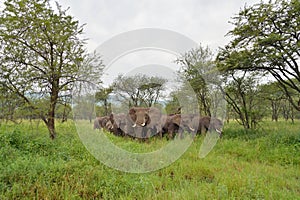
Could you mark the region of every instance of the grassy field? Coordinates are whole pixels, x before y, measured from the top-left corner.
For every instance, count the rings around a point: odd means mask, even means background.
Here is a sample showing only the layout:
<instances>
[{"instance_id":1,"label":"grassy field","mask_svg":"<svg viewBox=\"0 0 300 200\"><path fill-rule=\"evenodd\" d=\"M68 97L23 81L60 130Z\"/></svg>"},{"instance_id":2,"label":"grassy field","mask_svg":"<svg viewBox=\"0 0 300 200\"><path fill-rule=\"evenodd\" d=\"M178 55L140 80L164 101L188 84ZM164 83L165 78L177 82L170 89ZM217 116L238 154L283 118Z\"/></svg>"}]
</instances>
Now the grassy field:
<instances>
[{"instance_id":1,"label":"grassy field","mask_svg":"<svg viewBox=\"0 0 300 200\"><path fill-rule=\"evenodd\" d=\"M41 124L37 126L28 122L19 125L5 124L0 125L0 199L149 199L261 199L300 199L300 122L296 120L295 124L283 121L277 123L265 121L258 130L246 132L234 123L226 124L223 137L206 157L202 159L198 157L199 149L204 137L197 137L193 143L180 159L169 166L153 172L142 174L125 173L105 166L92 156L86 149L77 135L75 127L72 122L57 125L58 136L56 140L51 141L48 136L47 129ZM141 142L127 138L120 138L110 135L109 139L122 148L138 152L142 150L152 151L166 144L167 140L153 139L147 142Z\"/></svg>"}]
</instances>

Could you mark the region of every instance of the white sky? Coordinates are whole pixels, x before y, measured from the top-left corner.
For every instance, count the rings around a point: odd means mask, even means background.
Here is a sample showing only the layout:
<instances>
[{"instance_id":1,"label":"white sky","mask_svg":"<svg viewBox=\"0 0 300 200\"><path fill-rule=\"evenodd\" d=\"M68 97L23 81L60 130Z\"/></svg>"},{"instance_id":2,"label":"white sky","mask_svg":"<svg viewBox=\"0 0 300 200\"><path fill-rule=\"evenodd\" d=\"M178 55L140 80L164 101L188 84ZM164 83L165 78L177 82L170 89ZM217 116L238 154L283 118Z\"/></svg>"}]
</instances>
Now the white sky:
<instances>
[{"instance_id":1,"label":"white sky","mask_svg":"<svg viewBox=\"0 0 300 200\"><path fill-rule=\"evenodd\" d=\"M219 46L222 47L229 42L230 38L224 35L234 27L229 22L234 15L238 13L240 9L246 5L250 6L261 1L259 0L56 0L64 9L69 7L68 14L72 15L82 24L86 24L84 28L84 38L88 38L86 47L90 53L95 50L104 42L119 34L129 31L145 28L154 28L165 29L179 33L191 39L202 46L207 46L216 53ZM144 66L158 65L167 67L176 71L179 66L174 65L175 55L151 51L137 51L131 54L121 57L111 66L107 67L103 79L105 85L109 85L119 73L130 74L139 71L139 67ZM0 0L1 4L4 0ZM52 0L52 4L56 1ZM173 76L168 74L167 76Z\"/></svg>"},{"instance_id":2,"label":"white sky","mask_svg":"<svg viewBox=\"0 0 300 200\"><path fill-rule=\"evenodd\" d=\"M258 0L59 0L58 2L65 8L70 7L69 13L79 20L81 24L86 23L85 30L85 36L89 39L87 47L89 51L93 51L103 42L109 39L113 36L124 32L142 28L157 28L166 29L178 32L192 39L198 43L209 46L213 50L220 46L224 46L230 39L223 36L233 27L228 22L245 4L250 5L261 2Z\"/></svg>"},{"instance_id":3,"label":"white sky","mask_svg":"<svg viewBox=\"0 0 300 200\"><path fill-rule=\"evenodd\" d=\"M82 24L86 24L84 37L88 38L87 44L87 48L91 53L104 42L119 34L129 31L145 28L154 28L165 29L177 32L191 39L202 46L207 46L216 53L218 47L222 47L229 42L229 38L224 35L233 28L229 22L234 15L238 13L240 9L246 5L252 5L261 1L259 0L83 0L59 0L58 2L65 8L70 7L68 14L70 14ZM177 58L173 55L166 55L165 53L149 51L139 51L120 58L111 66L107 67L103 77L104 85L109 85L115 79L118 74L132 74L139 71L140 66L149 66L157 65L172 68L175 72L179 66L175 66L173 61ZM174 76L169 74L165 76Z\"/></svg>"}]
</instances>

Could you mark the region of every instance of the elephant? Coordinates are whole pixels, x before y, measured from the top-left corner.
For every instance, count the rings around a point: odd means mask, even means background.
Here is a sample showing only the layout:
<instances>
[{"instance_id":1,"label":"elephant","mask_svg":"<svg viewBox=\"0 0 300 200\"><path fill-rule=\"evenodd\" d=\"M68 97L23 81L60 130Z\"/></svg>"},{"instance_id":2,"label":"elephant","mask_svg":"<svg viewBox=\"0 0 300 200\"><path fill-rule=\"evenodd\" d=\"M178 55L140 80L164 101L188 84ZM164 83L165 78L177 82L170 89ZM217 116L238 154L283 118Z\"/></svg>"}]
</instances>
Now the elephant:
<instances>
[{"instance_id":1,"label":"elephant","mask_svg":"<svg viewBox=\"0 0 300 200\"><path fill-rule=\"evenodd\" d=\"M141 107L132 107L131 109L130 107L129 114L128 112L131 122L132 122L132 126L133 128L137 126L145 127L150 121L150 118L148 114L149 108Z\"/></svg>"},{"instance_id":2,"label":"elephant","mask_svg":"<svg viewBox=\"0 0 300 200\"><path fill-rule=\"evenodd\" d=\"M162 128L162 133L164 134L168 134L167 137L168 139L172 139L174 137L174 133L177 133L179 129L181 118L180 114L173 114L169 115L164 115L163 118L165 118L165 122Z\"/></svg>"},{"instance_id":3,"label":"elephant","mask_svg":"<svg viewBox=\"0 0 300 200\"><path fill-rule=\"evenodd\" d=\"M174 138L175 134L174 136L175 133L179 133L179 137L182 138L183 136L183 132L185 131L190 132L194 132L195 130L193 125L193 121L194 115L192 114L171 114L166 116L166 122L163 127L163 133L166 134L167 132L168 136L166 136L170 139Z\"/></svg>"},{"instance_id":4,"label":"elephant","mask_svg":"<svg viewBox=\"0 0 300 200\"><path fill-rule=\"evenodd\" d=\"M92 128L96 129L100 129L103 128L107 129L106 125L109 120L109 117L108 116L105 116L101 117L96 117L96 119L94 121L94 127Z\"/></svg>"},{"instance_id":5,"label":"elephant","mask_svg":"<svg viewBox=\"0 0 300 200\"><path fill-rule=\"evenodd\" d=\"M126 117L126 125L125 130L126 134L131 135L129 136L141 138L143 137L145 131L144 128L149 121L148 117L146 114L148 108L138 107L134 107L130 108Z\"/></svg>"},{"instance_id":6,"label":"elephant","mask_svg":"<svg viewBox=\"0 0 300 200\"><path fill-rule=\"evenodd\" d=\"M199 119L199 116L196 114L181 114L181 126L183 130L188 132L191 133L195 133L198 128L198 126L193 123L194 118L195 119Z\"/></svg>"},{"instance_id":7,"label":"elephant","mask_svg":"<svg viewBox=\"0 0 300 200\"><path fill-rule=\"evenodd\" d=\"M148 138L155 135L160 135L158 136L162 137L162 128L165 123L166 120L163 116L161 112L158 108L152 107L150 107L148 111L145 114L149 116L149 120L146 126L147 128L147 135L146 137Z\"/></svg>"},{"instance_id":8,"label":"elephant","mask_svg":"<svg viewBox=\"0 0 300 200\"><path fill-rule=\"evenodd\" d=\"M145 138L149 138L153 135L158 134L156 133L161 133L163 121L162 123L162 116L161 112L158 108L152 107L147 108L143 107L131 107L128 113L126 127L126 132L134 137Z\"/></svg>"},{"instance_id":9,"label":"elephant","mask_svg":"<svg viewBox=\"0 0 300 200\"><path fill-rule=\"evenodd\" d=\"M195 118L193 120L193 128L197 130L196 133L201 134L204 132L205 134L208 131L212 131L212 130L216 131L219 135L221 138L222 134L222 131L223 123L220 119L214 118L212 118L208 116L203 116L205 117ZM195 127L198 126L198 128Z\"/></svg>"},{"instance_id":10,"label":"elephant","mask_svg":"<svg viewBox=\"0 0 300 200\"><path fill-rule=\"evenodd\" d=\"M116 114L111 113L109 117L109 121L107 122L106 126L110 132L111 132L115 135L120 136L125 136L126 119L126 115L124 113Z\"/></svg>"}]
</instances>

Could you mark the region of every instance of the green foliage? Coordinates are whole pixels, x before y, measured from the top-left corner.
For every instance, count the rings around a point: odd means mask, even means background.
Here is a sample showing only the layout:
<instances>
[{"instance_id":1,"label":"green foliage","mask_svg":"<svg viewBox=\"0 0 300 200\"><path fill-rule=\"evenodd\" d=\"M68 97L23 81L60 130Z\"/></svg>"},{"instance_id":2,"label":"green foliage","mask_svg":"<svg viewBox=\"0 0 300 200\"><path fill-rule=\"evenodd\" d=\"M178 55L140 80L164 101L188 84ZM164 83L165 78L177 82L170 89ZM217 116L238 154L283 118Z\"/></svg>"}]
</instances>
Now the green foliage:
<instances>
[{"instance_id":1,"label":"green foliage","mask_svg":"<svg viewBox=\"0 0 300 200\"><path fill-rule=\"evenodd\" d=\"M246 131L233 122L226 124L223 137L208 156L203 159L198 158L198 153L203 137L197 137L194 142L181 158L171 165L158 171L144 174L133 174L125 173L108 168L95 159L82 144L77 134L73 122L69 121L65 123L59 123L57 127L58 135L57 139L52 141L48 139L47 130L44 124L39 124L38 128L32 129L38 124L23 123L19 125L8 124L0 126L0 199L119 199L298 199L300 193L299 189L300 171L300 143L299 120L293 124L283 121L276 122L264 121L260 130ZM117 145L129 151L136 152L154 151L167 143L167 139L154 138L146 143L127 138L123 138L108 134L109 138Z\"/></svg>"},{"instance_id":2,"label":"green foliage","mask_svg":"<svg viewBox=\"0 0 300 200\"><path fill-rule=\"evenodd\" d=\"M156 76L148 76L144 74L134 74L136 75L128 76L120 75L114 80L113 87L113 92L115 95L116 99L121 104L121 107L125 105L128 107L135 106L145 106L150 107L156 104L159 104L159 99L163 96L162 92L166 89L165 87L168 80L162 77Z\"/></svg>"},{"instance_id":3,"label":"green foliage","mask_svg":"<svg viewBox=\"0 0 300 200\"><path fill-rule=\"evenodd\" d=\"M199 114L211 116L211 115L213 109L211 103L213 98L211 92L216 89L211 89L211 85L215 84L219 74L216 71L215 66L213 62L213 54L211 50L207 47L202 47L201 45L189 51L177 58L175 62L181 66L180 70L178 72L179 77L188 82L194 91L196 95L198 101L199 109ZM184 91L185 89L183 84L182 90Z\"/></svg>"},{"instance_id":4,"label":"green foliage","mask_svg":"<svg viewBox=\"0 0 300 200\"><path fill-rule=\"evenodd\" d=\"M299 60L300 56L299 52L300 16L300 5L299 0L271 0L267 2L261 2L252 6L246 6L233 18L232 23L235 28L228 33L232 38L229 44L220 50L218 57L219 64L219 68L225 70L262 71L267 72L274 77L282 88L294 108L300 111L300 107L298 104L299 99L292 99L292 91L299 94L300 88Z\"/></svg>"},{"instance_id":5,"label":"green foliage","mask_svg":"<svg viewBox=\"0 0 300 200\"><path fill-rule=\"evenodd\" d=\"M237 120L237 122L244 126L245 129L252 129L256 128L259 123L263 118L265 114L266 108L266 103L260 88L260 78L261 74L253 72L244 72L240 73L237 71L232 71L224 73L223 78L224 85L221 89L224 91L229 108L232 112L230 117L231 117Z\"/></svg>"},{"instance_id":6,"label":"green foliage","mask_svg":"<svg viewBox=\"0 0 300 200\"><path fill-rule=\"evenodd\" d=\"M111 86L112 87L104 88L100 89L99 91L95 93L95 102L97 103L101 103L102 105L100 108L99 106L97 107L102 109L96 111L96 116L107 116L110 112L111 114L111 108L110 103L108 103L109 96L113 91L113 87Z\"/></svg>"},{"instance_id":7,"label":"green foliage","mask_svg":"<svg viewBox=\"0 0 300 200\"><path fill-rule=\"evenodd\" d=\"M178 99L175 94L173 94L175 95L171 94L171 98L166 104L165 109L167 114L173 114L178 113L179 110L178 109L180 108L180 104L178 100Z\"/></svg>"},{"instance_id":8,"label":"green foliage","mask_svg":"<svg viewBox=\"0 0 300 200\"><path fill-rule=\"evenodd\" d=\"M57 2L56 9L52 8L49 0L39 0L35 1L23 0L8 0L4 2L4 8L0 14L0 38L1 42L0 59L1 63L0 68L0 85L22 99L27 105L32 110L44 121L48 128L51 138L55 138L55 128L54 121L56 104L67 96L70 96L70 91L76 81L87 81L100 82L99 76L101 76L103 67L102 62L97 55L87 55L83 46L85 41L79 37L83 32L83 27L71 16L66 13Z\"/></svg>"}]
</instances>

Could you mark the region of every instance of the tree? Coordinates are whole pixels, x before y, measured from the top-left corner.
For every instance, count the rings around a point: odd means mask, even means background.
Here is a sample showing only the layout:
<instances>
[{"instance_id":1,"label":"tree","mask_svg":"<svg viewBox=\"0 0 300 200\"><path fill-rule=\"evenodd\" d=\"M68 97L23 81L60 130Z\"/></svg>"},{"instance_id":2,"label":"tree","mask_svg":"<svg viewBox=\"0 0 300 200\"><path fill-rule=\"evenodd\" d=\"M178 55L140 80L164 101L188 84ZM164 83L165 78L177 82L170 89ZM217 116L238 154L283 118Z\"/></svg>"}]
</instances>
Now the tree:
<instances>
[{"instance_id":1,"label":"tree","mask_svg":"<svg viewBox=\"0 0 300 200\"><path fill-rule=\"evenodd\" d=\"M232 41L221 50L218 56L218 60L223 63L224 69L231 70L235 69L242 70L260 71L267 72L273 76L278 82L293 107L300 112L300 99L293 99L291 91L300 94L300 73L299 69L300 47L300 0L271 0L267 3L261 2L250 7L246 7L240 11L238 15L233 18L234 29L227 34L233 37Z\"/></svg>"},{"instance_id":2,"label":"tree","mask_svg":"<svg viewBox=\"0 0 300 200\"><path fill-rule=\"evenodd\" d=\"M84 28L71 16L66 14L66 10L63 10L57 2L57 12L50 6L50 0L38 0L34 1L26 0L8 0L4 3L5 7L0 16L0 34L1 48L0 52L1 64L1 71L0 80L6 88L16 94L21 98L33 109L37 111L49 130L50 136L53 140L56 136L55 127L55 109L59 99L69 94L75 81L81 81L98 80L102 70L102 63L99 57L94 57L87 54L84 49L84 40L79 38ZM45 105L41 106L34 104L31 97L38 98L43 98ZM91 66L98 66L96 68Z\"/></svg>"},{"instance_id":3,"label":"tree","mask_svg":"<svg viewBox=\"0 0 300 200\"><path fill-rule=\"evenodd\" d=\"M277 123L282 107L284 97L285 99L284 91L278 86L278 82L269 82L271 83L261 85L260 88L260 89L262 93L262 97L268 101L269 103L268 107L270 107L272 121L276 121Z\"/></svg>"},{"instance_id":4,"label":"tree","mask_svg":"<svg viewBox=\"0 0 300 200\"><path fill-rule=\"evenodd\" d=\"M179 114L180 108L181 107L178 99L176 95L174 93L170 95L170 98L166 103L165 109L167 114Z\"/></svg>"},{"instance_id":5,"label":"tree","mask_svg":"<svg viewBox=\"0 0 300 200\"><path fill-rule=\"evenodd\" d=\"M211 51L208 47L205 48L200 45L200 46L187 52L179 57L176 61L176 63L180 64L181 68L178 73L180 77L188 81L191 86L195 92L197 96L200 109L200 114L211 116L212 112L211 111L211 93L215 89L211 88L212 84L215 84L218 77L213 60L213 55Z\"/></svg>"},{"instance_id":6,"label":"tree","mask_svg":"<svg viewBox=\"0 0 300 200\"><path fill-rule=\"evenodd\" d=\"M17 117L16 118L17 111L24 107L25 103L25 102L21 99L15 94L10 91L7 91L5 87L1 86L1 83L0 86L0 120L4 120L7 121L9 120L15 122Z\"/></svg>"},{"instance_id":7,"label":"tree","mask_svg":"<svg viewBox=\"0 0 300 200\"><path fill-rule=\"evenodd\" d=\"M104 114L106 117L109 113L109 105L108 100L109 96L113 91L113 87L111 86L107 88L103 88L98 91L97 93L96 91L95 97L95 101L98 102L102 102L104 107Z\"/></svg>"},{"instance_id":8,"label":"tree","mask_svg":"<svg viewBox=\"0 0 300 200\"><path fill-rule=\"evenodd\" d=\"M137 74L133 76L127 76L120 75L116 78L113 84L114 89L113 89L116 96L119 96L118 100L122 102L127 101L129 107L134 106L146 106L150 107L156 104L161 96L161 92L164 90L164 86L167 82L167 80L163 78L155 76L150 77L145 75Z\"/></svg>"},{"instance_id":9,"label":"tree","mask_svg":"<svg viewBox=\"0 0 300 200\"><path fill-rule=\"evenodd\" d=\"M239 73L238 71L231 71L224 74L223 78L224 85L222 88L226 97L226 100L236 115L235 118L239 124L243 125L244 129L250 129L255 128L259 121L261 121L265 113L264 104L260 95L259 84L259 77L257 73L251 73L243 72Z\"/></svg>"},{"instance_id":10,"label":"tree","mask_svg":"<svg viewBox=\"0 0 300 200\"><path fill-rule=\"evenodd\" d=\"M92 121L95 116L95 98L94 94L88 93L82 93L78 92L77 94L81 94L78 96L74 97L73 106L73 113L75 120L83 119L85 120L89 120L90 123L92 123Z\"/></svg>"},{"instance_id":11,"label":"tree","mask_svg":"<svg viewBox=\"0 0 300 200\"><path fill-rule=\"evenodd\" d=\"M147 82L143 84L138 88L140 92L142 99L141 97L142 104L146 105L146 106L150 107L158 102L158 98L160 97L161 93L161 92L164 88L163 85L165 84L166 80L156 77L150 77L148 82L147 80Z\"/></svg>"},{"instance_id":12,"label":"tree","mask_svg":"<svg viewBox=\"0 0 300 200\"><path fill-rule=\"evenodd\" d=\"M284 98L281 106L282 114L283 118L287 121L289 119L293 120L291 121L294 122L295 115L294 108L288 100L287 98Z\"/></svg>"},{"instance_id":13,"label":"tree","mask_svg":"<svg viewBox=\"0 0 300 200\"><path fill-rule=\"evenodd\" d=\"M65 101L66 102L61 103L63 104L58 104L56 108L56 112L55 110L56 116L55 114L56 118L57 118L61 119L61 123L63 123L67 121L67 119L71 117L71 113L72 109L70 104Z\"/></svg>"}]
</instances>

